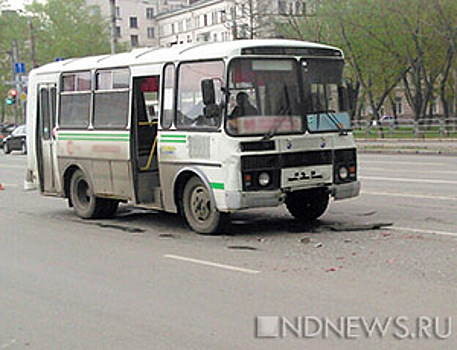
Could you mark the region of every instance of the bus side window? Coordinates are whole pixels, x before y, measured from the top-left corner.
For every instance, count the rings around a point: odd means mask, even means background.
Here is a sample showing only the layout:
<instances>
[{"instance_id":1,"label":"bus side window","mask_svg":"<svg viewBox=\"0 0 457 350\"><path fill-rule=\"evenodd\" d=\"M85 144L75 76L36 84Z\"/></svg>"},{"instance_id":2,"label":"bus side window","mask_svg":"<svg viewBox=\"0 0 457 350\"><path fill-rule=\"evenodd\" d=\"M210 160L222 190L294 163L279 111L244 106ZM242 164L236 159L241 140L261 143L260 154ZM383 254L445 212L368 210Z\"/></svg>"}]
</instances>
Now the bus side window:
<instances>
[{"instance_id":1,"label":"bus side window","mask_svg":"<svg viewBox=\"0 0 457 350\"><path fill-rule=\"evenodd\" d=\"M60 94L60 107L59 128L87 128L89 125L89 120L91 100L91 71L80 71L82 72L68 73L62 74L62 90Z\"/></svg>"},{"instance_id":2,"label":"bus side window","mask_svg":"<svg viewBox=\"0 0 457 350\"><path fill-rule=\"evenodd\" d=\"M174 111L175 82L175 69L173 64L167 64L164 70L164 82L162 98L163 99L162 108L162 117L161 124L163 128L167 129L171 127L173 121Z\"/></svg>"},{"instance_id":3,"label":"bus side window","mask_svg":"<svg viewBox=\"0 0 457 350\"><path fill-rule=\"evenodd\" d=\"M205 117L205 108L209 108L203 103L202 88L202 82L209 79L214 82L215 90L215 104L209 107L215 110L221 109L222 101L222 93L224 65L223 61L210 61L206 62L190 62L181 64L179 68L178 99L177 97L177 128L218 128L221 121L220 113L209 113L215 117Z\"/></svg>"},{"instance_id":4,"label":"bus side window","mask_svg":"<svg viewBox=\"0 0 457 350\"><path fill-rule=\"evenodd\" d=\"M128 110L129 102L129 83L130 73L127 68L119 68L121 69L103 70L99 70L96 74L96 81L94 101L94 128L125 128L127 125Z\"/></svg>"}]
</instances>

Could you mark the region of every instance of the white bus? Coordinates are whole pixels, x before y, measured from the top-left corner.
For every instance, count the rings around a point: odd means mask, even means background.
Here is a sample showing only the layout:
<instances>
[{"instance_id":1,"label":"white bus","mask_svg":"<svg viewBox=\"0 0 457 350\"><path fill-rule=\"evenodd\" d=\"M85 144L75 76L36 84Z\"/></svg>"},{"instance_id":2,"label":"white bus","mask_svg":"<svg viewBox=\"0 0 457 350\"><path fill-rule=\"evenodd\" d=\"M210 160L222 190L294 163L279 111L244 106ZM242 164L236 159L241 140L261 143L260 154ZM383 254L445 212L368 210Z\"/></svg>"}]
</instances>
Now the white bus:
<instances>
[{"instance_id":1,"label":"white bus","mask_svg":"<svg viewBox=\"0 0 457 350\"><path fill-rule=\"evenodd\" d=\"M166 48L147 48L121 54L72 59L48 64L32 71L30 75L27 120L28 165L26 187L39 189L41 194L66 198L78 216L85 218L106 218L114 214L120 202L129 202L136 206L181 214L191 229L201 233L218 233L228 221L230 213L249 208L273 207L285 204L293 216L302 221L314 220L324 213L332 196L336 200L358 196L360 189L357 173L356 150L349 123L346 89L342 86L343 53L337 48L307 42L284 40L242 40L230 42Z\"/></svg>"}]
</instances>

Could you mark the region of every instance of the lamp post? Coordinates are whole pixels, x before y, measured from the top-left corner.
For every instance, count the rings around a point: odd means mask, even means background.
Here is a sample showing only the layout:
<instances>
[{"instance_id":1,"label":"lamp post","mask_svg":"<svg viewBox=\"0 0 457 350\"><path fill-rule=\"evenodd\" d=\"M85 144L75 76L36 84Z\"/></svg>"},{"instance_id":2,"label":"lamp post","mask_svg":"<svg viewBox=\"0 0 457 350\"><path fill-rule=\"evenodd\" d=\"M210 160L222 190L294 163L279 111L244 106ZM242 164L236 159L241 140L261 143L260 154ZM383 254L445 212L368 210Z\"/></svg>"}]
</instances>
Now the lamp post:
<instances>
[{"instance_id":1,"label":"lamp post","mask_svg":"<svg viewBox=\"0 0 457 350\"><path fill-rule=\"evenodd\" d=\"M116 21L116 0L109 0L110 4L110 37L111 49L111 53L114 54L117 52L117 42Z\"/></svg>"}]
</instances>

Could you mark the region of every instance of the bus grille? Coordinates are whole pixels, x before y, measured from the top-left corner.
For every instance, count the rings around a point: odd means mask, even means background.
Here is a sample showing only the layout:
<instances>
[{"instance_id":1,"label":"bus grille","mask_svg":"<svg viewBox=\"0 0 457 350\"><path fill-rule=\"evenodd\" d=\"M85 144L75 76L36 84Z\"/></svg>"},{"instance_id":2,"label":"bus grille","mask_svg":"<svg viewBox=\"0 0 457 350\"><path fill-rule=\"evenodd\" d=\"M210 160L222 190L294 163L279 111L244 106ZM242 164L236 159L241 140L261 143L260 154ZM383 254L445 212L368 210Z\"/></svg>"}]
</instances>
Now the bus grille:
<instances>
[{"instance_id":1,"label":"bus grille","mask_svg":"<svg viewBox=\"0 0 457 350\"><path fill-rule=\"evenodd\" d=\"M326 165L332 165L332 150L324 150L322 151L314 151L298 152L272 155L252 156L243 156L241 159L241 164L242 170L276 169L305 166Z\"/></svg>"}]
</instances>

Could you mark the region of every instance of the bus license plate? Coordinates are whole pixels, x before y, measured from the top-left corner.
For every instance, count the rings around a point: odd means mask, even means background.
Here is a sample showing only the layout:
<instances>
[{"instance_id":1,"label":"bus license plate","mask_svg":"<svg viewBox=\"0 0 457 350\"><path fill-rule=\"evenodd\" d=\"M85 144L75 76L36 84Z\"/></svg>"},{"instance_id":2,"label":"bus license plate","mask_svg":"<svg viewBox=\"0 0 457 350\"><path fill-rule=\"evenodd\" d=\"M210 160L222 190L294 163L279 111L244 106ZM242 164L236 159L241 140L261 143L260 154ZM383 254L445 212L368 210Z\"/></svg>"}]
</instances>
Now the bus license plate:
<instances>
[{"instance_id":1,"label":"bus license plate","mask_svg":"<svg viewBox=\"0 0 457 350\"><path fill-rule=\"evenodd\" d=\"M281 183L282 187L290 187L301 186L310 184L323 183L332 183L332 166L324 165L326 166L317 166L294 168L288 168L282 170Z\"/></svg>"}]
</instances>

